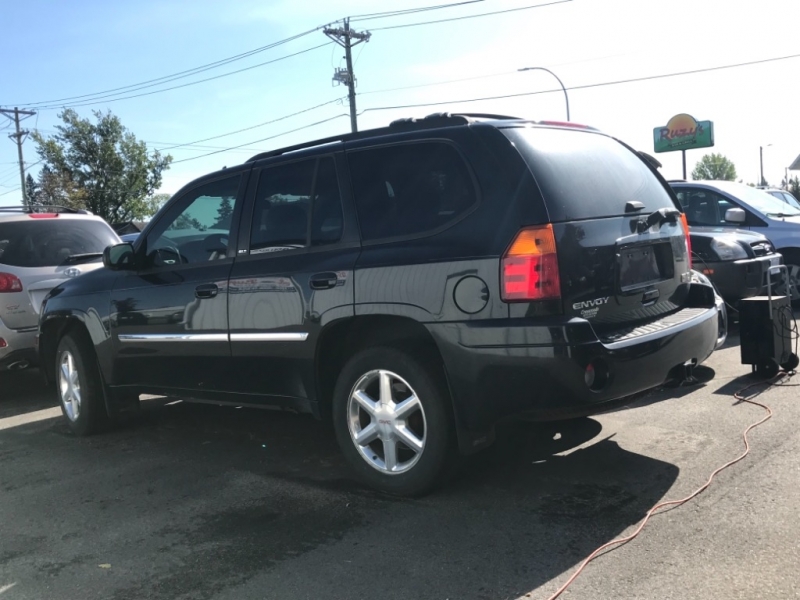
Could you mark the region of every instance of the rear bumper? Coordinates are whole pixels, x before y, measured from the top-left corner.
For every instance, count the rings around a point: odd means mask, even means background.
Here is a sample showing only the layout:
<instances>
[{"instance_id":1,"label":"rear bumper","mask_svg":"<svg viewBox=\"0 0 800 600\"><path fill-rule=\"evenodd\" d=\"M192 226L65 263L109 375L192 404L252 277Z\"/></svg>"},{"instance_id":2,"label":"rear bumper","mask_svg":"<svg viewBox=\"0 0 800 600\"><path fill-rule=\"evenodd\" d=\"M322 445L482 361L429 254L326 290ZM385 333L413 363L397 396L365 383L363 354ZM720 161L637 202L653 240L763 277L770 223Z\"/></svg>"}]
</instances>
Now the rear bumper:
<instances>
[{"instance_id":1,"label":"rear bumper","mask_svg":"<svg viewBox=\"0 0 800 600\"><path fill-rule=\"evenodd\" d=\"M14 330L7 328L0 320L0 336L6 343L5 347L0 348L0 371L30 366L36 363L37 357L35 342L36 340L37 328L21 330Z\"/></svg>"},{"instance_id":2,"label":"rear bumper","mask_svg":"<svg viewBox=\"0 0 800 600\"><path fill-rule=\"evenodd\" d=\"M745 259L734 261L701 263L695 267L709 277L723 298L729 302L733 302L761 294L766 284L767 273L770 266L776 264L782 264L782 258L780 253L751 259Z\"/></svg>"},{"instance_id":3,"label":"rear bumper","mask_svg":"<svg viewBox=\"0 0 800 600\"><path fill-rule=\"evenodd\" d=\"M710 301L711 306L688 309L664 319L667 325L650 324L617 341L601 341L588 321L581 319L543 325L525 319L435 324L428 325L442 353L453 397L459 428L463 431L478 433L488 431L499 419L522 413L544 420L593 414L607 409L614 401L655 387L670 379L688 363L699 364L707 358L724 338L720 331L724 320L719 307ZM587 366L596 364L595 375L605 369L607 374L592 390L586 382Z\"/></svg>"}]
</instances>

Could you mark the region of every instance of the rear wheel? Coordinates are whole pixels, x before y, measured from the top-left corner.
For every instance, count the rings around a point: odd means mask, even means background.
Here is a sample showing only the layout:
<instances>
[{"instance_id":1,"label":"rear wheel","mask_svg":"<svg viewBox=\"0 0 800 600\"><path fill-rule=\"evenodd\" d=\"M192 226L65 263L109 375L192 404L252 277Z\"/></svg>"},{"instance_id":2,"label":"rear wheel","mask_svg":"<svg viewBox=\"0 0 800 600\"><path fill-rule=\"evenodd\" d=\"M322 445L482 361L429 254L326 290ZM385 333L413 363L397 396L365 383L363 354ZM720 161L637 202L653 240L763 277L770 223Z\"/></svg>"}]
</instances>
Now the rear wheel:
<instances>
[{"instance_id":1,"label":"rear wheel","mask_svg":"<svg viewBox=\"0 0 800 600\"><path fill-rule=\"evenodd\" d=\"M103 387L95 354L89 343L78 334L69 333L60 340L56 353L56 386L59 396L62 411L72 432L82 436L89 435L103 429L109 422L103 394Z\"/></svg>"},{"instance_id":2,"label":"rear wheel","mask_svg":"<svg viewBox=\"0 0 800 600\"><path fill-rule=\"evenodd\" d=\"M347 362L338 379L333 398L333 415L336 434L343 453L362 481L378 490L401 495L419 495L427 492L440 483L454 454L454 435L448 397L442 376L433 369L422 364L409 354L393 348L375 348L359 352Z\"/></svg>"}]
</instances>

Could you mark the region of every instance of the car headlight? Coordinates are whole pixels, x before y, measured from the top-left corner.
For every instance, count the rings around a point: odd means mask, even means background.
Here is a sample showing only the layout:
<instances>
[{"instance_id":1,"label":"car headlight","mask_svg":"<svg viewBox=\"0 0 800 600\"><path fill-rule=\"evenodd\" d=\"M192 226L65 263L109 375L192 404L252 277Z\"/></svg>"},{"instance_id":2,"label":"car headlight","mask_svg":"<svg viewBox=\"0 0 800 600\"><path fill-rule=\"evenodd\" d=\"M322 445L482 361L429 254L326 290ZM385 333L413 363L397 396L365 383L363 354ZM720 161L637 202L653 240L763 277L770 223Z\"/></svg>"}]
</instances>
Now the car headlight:
<instances>
[{"instance_id":1,"label":"car headlight","mask_svg":"<svg viewBox=\"0 0 800 600\"><path fill-rule=\"evenodd\" d=\"M714 238L711 243L711 248L717 255L721 261L729 261L748 258L748 255L741 245L734 241L727 240L723 238Z\"/></svg>"}]
</instances>

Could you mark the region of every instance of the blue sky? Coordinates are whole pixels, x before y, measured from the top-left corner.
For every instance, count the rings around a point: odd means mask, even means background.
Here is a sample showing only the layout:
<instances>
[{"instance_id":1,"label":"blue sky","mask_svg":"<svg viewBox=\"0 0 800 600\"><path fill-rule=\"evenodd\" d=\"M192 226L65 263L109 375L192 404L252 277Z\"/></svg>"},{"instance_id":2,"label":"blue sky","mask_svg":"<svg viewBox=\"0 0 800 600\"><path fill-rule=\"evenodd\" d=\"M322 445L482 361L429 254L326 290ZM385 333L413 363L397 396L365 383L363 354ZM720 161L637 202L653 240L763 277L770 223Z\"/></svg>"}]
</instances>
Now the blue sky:
<instances>
[{"instance_id":1,"label":"blue sky","mask_svg":"<svg viewBox=\"0 0 800 600\"><path fill-rule=\"evenodd\" d=\"M582 0L501 15L408 28L376 30L382 27L533 5L537 0L488 0L470 5L408 16L353 23L355 28L374 30L371 41L355 48L359 109L551 90L557 83L544 72L517 73L519 67L542 66L552 68L569 87L704 68L800 53L796 32L800 19L800 2L772 0L734 4L717 0L673 0L659 3L640 0ZM7 107L89 94L168 75L239 54L346 16L439 4L430 0L343 0L339 2L247 0L210 1L146 0L113 3L96 1L48 2L30 0L25 3L4 2L0 51L6 58L0 68L0 105ZM759 146L764 148L765 175L772 182L779 182L787 165L800 153L800 135L795 80L800 58L666 79L570 91L572 120L597 126L644 150L652 150L652 129L682 111L715 122L718 151L734 159L741 179L757 181ZM87 117L92 109L113 111L135 135L156 149L202 139L275 119L346 95L346 88L332 85L333 67L344 66L342 49L331 44L279 62L181 89L119 101L102 100L75 110ZM334 103L308 113L202 144L169 150L177 163L165 174L162 191L172 193L193 178L226 165L237 164L259 151L348 131L347 105ZM536 119L564 119L564 99L560 92L483 102L394 110L368 110L359 119L360 128L378 127L397 117L418 116L441 110L508 113ZM168 85L182 84L252 66L325 43L325 36L318 31L285 45ZM0 138L0 204L18 203L16 150L5 129ZM58 110L49 109L26 121L24 126L48 133L56 126ZM327 123L211 156L195 158L208 152L278 135L329 118ZM680 154L661 155L667 177L680 177ZM26 162L34 176L40 166L31 139L24 146ZM704 151L694 151L688 156L689 169Z\"/></svg>"}]
</instances>

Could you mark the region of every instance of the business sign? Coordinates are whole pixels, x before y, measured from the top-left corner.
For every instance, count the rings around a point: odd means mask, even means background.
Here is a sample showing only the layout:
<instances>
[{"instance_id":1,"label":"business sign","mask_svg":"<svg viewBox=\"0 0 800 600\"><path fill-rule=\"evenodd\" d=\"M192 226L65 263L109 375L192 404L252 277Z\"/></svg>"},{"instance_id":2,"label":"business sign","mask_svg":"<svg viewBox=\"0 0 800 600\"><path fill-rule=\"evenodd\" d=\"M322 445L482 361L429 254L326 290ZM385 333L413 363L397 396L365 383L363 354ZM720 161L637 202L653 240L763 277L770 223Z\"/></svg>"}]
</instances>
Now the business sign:
<instances>
[{"instance_id":1,"label":"business sign","mask_svg":"<svg viewBox=\"0 0 800 600\"><path fill-rule=\"evenodd\" d=\"M653 128L654 140L654 151L657 153L710 147L714 147L713 121L697 121L688 114L678 114L670 119L666 126Z\"/></svg>"}]
</instances>

